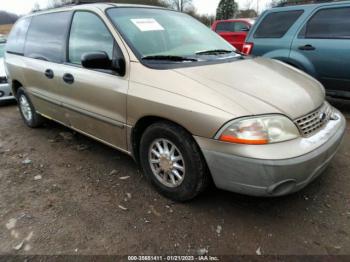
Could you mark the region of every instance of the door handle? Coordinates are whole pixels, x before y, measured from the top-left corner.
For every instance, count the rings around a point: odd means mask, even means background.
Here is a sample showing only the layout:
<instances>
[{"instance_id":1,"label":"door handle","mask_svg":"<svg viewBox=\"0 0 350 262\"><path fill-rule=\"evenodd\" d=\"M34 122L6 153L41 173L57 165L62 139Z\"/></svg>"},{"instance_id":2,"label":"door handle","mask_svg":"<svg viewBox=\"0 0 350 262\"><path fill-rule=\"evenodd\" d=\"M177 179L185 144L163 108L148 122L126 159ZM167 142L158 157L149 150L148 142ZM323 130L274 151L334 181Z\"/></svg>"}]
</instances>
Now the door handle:
<instances>
[{"instance_id":1,"label":"door handle","mask_svg":"<svg viewBox=\"0 0 350 262\"><path fill-rule=\"evenodd\" d=\"M49 79L53 79L54 78L54 74L53 70L49 69L48 68L45 72L45 76Z\"/></svg>"},{"instance_id":2,"label":"door handle","mask_svg":"<svg viewBox=\"0 0 350 262\"><path fill-rule=\"evenodd\" d=\"M64 74L63 78L64 82L66 82L68 84L73 84L74 82L74 76L71 74L68 73Z\"/></svg>"},{"instance_id":3,"label":"door handle","mask_svg":"<svg viewBox=\"0 0 350 262\"><path fill-rule=\"evenodd\" d=\"M299 50L308 51L312 51L317 49L313 46L309 44L302 46L299 47Z\"/></svg>"}]
</instances>

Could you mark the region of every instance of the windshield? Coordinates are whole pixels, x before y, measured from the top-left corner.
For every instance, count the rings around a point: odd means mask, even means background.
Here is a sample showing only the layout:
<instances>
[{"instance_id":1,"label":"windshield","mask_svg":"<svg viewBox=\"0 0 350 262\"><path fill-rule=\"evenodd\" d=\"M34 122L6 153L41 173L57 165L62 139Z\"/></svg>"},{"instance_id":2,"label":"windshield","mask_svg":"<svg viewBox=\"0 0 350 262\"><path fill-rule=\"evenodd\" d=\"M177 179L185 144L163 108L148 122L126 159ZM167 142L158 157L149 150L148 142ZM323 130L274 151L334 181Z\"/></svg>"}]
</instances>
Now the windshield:
<instances>
[{"instance_id":1,"label":"windshield","mask_svg":"<svg viewBox=\"0 0 350 262\"><path fill-rule=\"evenodd\" d=\"M182 13L167 10L146 8L110 8L107 12L112 21L139 58L150 58L154 57L158 59L162 56L169 58L176 55L178 61L180 57L198 57L200 53L205 55L218 56L222 59L225 54L234 52L235 50L232 46L211 30L201 23L189 16ZM195 59L186 59L185 62L193 62L198 61ZM206 51L215 51L211 53Z\"/></svg>"},{"instance_id":2,"label":"windshield","mask_svg":"<svg viewBox=\"0 0 350 262\"><path fill-rule=\"evenodd\" d=\"M5 44L0 44L0 58L3 58L4 56L4 52Z\"/></svg>"}]
</instances>

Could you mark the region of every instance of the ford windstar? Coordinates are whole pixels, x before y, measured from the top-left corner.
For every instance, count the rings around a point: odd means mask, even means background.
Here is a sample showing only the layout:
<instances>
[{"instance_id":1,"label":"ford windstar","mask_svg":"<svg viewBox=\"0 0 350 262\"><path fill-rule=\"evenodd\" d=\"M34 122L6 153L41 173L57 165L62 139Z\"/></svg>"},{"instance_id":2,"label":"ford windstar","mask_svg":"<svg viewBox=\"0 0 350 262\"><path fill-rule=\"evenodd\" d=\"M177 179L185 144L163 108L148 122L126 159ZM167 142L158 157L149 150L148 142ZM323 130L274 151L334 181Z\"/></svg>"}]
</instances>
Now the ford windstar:
<instances>
[{"instance_id":1,"label":"ford windstar","mask_svg":"<svg viewBox=\"0 0 350 262\"><path fill-rule=\"evenodd\" d=\"M341 142L345 128L345 120L341 113L325 101L325 90L319 82L301 71L281 62L264 58L245 57L236 52L235 48L210 29L186 14L162 8L108 3L69 6L64 8L35 13L21 18L14 27L9 37L6 49L6 65L12 90L18 101L20 112L26 125L33 128L40 126L45 119L51 119L72 129L120 150L132 156L140 165L145 175L160 193L172 199L180 201L190 200L204 190L212 180L218 188L255 196L278 196L292 193L304 187L321 174L336 152Z\"/></svg>"}]
</instances>

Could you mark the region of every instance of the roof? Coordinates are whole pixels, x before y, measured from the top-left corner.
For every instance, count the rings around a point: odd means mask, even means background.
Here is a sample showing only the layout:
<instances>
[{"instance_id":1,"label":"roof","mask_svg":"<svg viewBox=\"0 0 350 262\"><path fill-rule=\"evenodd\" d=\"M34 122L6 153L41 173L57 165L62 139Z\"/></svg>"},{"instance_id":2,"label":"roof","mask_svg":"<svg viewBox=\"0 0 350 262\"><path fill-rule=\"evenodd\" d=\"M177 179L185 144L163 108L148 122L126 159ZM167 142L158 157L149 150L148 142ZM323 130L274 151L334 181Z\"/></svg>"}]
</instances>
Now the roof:
<instances>
[{"instance_id":1,"label":"roof","mask_svg":"<svg viewBox=\"0 0 350 262\"><path fill-rule=\"evenodd\" d=\"M49 13L53 12L64 11L82 9L88 9L86 10L97 9L104 10L108 8L115 7L122 7L143 8L154 8L158 9L171 10L166 8L157 6L146 5L132 4L126 4L112 3L108 2L102 3L98 2L100 3L94 3L74 4L68 5L61 7L35 12L28 15L29 16L33 16L41 14Z\"/></svg>"},{"instance_id":2,"label":"roof","mask_svg":"<svg viewBox=\"0 0 350 262\"><path fill-rule=\"evenodd\" d=\"M230 19L218 20L215 22L228 22L241 21L245 21L250 23L255 21L257 19L255 18L234 18Z\"/></svg>"},{"instance_id":3,"label":"roof","mask_svg":"<svg viewBox=\"0 0 350 262\"><path fill-rule=\"evenodd\" d=\"M334 6L348 4L349 6L350 2L350 1L335 1L333 2L315 3L306 4L298 5L289 5L281 7L276 7L269 10L273 11L280 10L280 11L287 10L306 9L313 9L318 7L327 6Z\"/></svg>"}]
</instances>

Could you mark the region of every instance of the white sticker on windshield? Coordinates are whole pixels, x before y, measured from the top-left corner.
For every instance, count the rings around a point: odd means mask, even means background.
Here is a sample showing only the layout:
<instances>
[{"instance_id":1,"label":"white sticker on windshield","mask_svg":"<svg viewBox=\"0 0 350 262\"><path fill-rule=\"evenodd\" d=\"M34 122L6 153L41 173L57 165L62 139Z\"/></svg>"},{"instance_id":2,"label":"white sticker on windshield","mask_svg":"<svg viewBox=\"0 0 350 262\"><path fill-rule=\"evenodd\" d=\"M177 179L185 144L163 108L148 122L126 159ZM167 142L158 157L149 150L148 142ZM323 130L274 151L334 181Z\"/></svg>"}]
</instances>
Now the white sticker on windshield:
<instances>
[{"instance_id":1,"label":"white sticker on windshield","mask_svg":"<svg viewBox=\"0 0 350 262\"><path fill-rule=\"evenodd\" d=\"M131 19L131 20L139 29L139 30L144 32L147 31L161 31L165 30L155 19L151 18L146 18L148 19Z\"/></svg>"}]
</instances>

